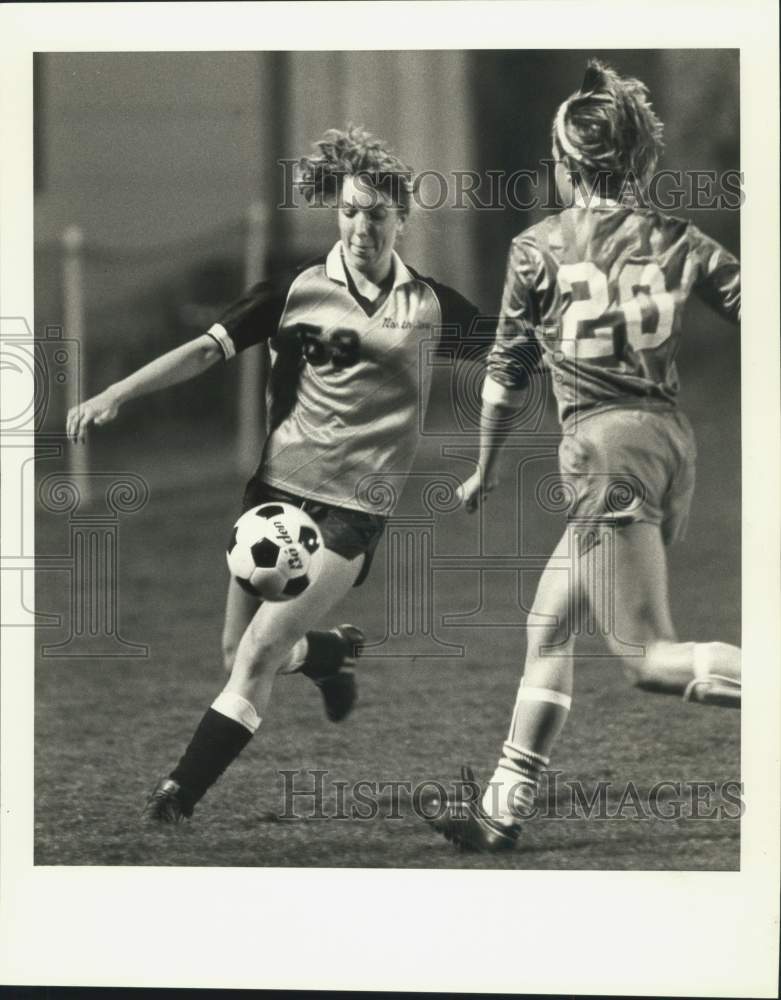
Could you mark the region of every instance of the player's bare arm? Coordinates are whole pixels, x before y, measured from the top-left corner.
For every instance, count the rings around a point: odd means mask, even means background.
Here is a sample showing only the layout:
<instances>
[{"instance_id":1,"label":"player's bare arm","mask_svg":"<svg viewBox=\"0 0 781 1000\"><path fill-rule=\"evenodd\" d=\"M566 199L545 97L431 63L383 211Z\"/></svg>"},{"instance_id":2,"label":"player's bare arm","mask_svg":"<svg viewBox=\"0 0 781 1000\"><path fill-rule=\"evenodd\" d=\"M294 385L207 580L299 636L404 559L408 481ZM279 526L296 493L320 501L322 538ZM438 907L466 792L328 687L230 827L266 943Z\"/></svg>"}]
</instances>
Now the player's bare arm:
<instances>
[{"instance_id":1,"label":"player's bare arm","mask_svg":"<svg viewBox=\"0 0 781 1000\"><path fill-rule=\"evenodd\" d=\"M84 442L87 429L92 423L99 426L109 422L116 417L122 404L128 401L188 380L204 372L223 358L223 352L212 336L204 334L162 355L122 380L113 384L97 395L70 409L67 416L67 434L72 443Z\"/></svg>"},{"instance_id":2,"label":"player's bare arm","mask_svg":"<svg viewBox=\"0 0 781 1000\"><path fill-rule=\"evenodd\" d=\"M529 379L538 369L539 350L532 320L534 313L532 293L541 271L541 263L528 246L515 240L510 248L502 300L502 306L494 344L487 360L486 376L483 382L480 429L480 449L477 469L464 483L459 492L462 505L469 513L474 512L498 484L498 463L501 450L523 404Z\"/></svg>"},{"instance_id":3,"label":"player's bare arm","mask_svg":"<svg viewBox=\"0 0 781 1000\"><path fill-rule=\"evenodd\" d=\"M462 505L467 512L472 513L484 502L490 492L497 486L499 481L498 466L502 448L517 412L517 407L511 403L495 401L485 398L482 403L480 429L480 451L476 470L462 485L459 490L459 497Z\"/></svg>"}]
</instances>

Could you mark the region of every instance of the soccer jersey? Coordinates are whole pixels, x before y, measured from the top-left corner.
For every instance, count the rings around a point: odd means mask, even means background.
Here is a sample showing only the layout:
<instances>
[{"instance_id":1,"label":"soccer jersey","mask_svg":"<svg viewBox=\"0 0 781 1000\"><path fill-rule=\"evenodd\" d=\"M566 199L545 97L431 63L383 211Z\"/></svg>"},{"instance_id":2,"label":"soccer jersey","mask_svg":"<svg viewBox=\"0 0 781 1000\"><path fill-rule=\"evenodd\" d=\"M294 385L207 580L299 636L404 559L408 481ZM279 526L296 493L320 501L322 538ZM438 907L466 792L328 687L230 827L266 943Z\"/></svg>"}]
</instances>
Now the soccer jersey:
<instances>
[{"instance_id":1,"label":"soccer jersey","mask_svg":"<svg viewBox=\"0 0 781 1000\"><path fill-rule=\"evenodd\" d=\"M553 374L553 388L562 422L576 412L598 407L629 405L669 405L676 402L678 379L674 360L682 330L682 308L693 290L725 317L738 322L740 315L740 274L738 260L688 221L608 201L567 209L520 234L511 244L498 328L489 359L483 398L496 402L511 402L541 361Z\"/></svg>"},{"instance_id":2,"label":"soccer jersey","mask_svg":"<svg viewBox=\"0 0 781 1000\"><path fill-rule=\"evenodd\" d=\"M415 273L394 252L392 280L386 299L375 309L354 287L337 242L327 257L273 282L261 283L228 310L210 330L227 357L268 338L272 361L268 403L271 429L257 475L263 482L332 505L391 513L395 491L371 489L385 473L406 475L414 458L431 385L434 349L461 344L478 311L456 291Z\"/></svg>"}]
</instances>

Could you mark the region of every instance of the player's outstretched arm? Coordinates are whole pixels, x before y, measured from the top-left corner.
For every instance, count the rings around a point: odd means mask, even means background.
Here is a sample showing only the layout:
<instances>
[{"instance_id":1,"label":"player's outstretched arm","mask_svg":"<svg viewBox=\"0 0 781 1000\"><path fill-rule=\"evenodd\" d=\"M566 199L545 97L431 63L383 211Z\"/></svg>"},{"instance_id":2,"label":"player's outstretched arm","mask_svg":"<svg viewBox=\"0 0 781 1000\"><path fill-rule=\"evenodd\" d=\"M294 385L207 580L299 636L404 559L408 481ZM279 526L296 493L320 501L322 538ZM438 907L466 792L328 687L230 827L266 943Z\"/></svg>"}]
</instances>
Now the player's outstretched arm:
<instances>
[{"instance_id":1,"label":"player's outstretched arm","mask_svg":"<svg viewBox=\"0 0 781 1000\"><path fill-rule=\"evenodd\" d=\"M481 411L480 450L477 469L459 488L459 496L462 506L470 513L474 512L498 483L497 469L500 452L512 425L512 419L518 408L513 405L491 401L484 398Z\"/></svg>"},{"instance_id":2,"label":"player's outstretched arm","mask_svg":"<svg viewBox=\"0 0 781 1000\"><path fill-rule=\"evenodd\" d=\"M67 416L66 428L68 437L74 442L84 442L87 429L91 424L99 426L114 419L123 403L159 390L188 380L202 373L224 357L222 350L212 336L202 335L177 348L170 351L144 366L126 378L113 384L97 395L70 409Z\"/></svg>"}]
</instances>

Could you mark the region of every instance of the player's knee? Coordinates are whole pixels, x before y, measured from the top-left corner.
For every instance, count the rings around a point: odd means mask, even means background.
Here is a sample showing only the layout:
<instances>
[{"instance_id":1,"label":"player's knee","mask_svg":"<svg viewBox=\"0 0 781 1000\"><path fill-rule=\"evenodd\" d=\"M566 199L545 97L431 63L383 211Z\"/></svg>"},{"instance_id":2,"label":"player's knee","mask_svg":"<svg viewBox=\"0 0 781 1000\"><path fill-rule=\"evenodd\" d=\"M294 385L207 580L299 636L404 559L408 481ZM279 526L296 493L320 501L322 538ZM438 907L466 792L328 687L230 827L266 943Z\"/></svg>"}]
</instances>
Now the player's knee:
<instances>
[{"instance_id":1,"label":"player's knee","mask_svg":"<svg viewBox=\"0 0 781 1000\"><path fill-rule=\"evenodd\" d=\"M627 681L641 688L651 675L655 677L658 663L667 657L667 649L675 640L653 602L636 602L630 612L625 608L619 622L613 622L613 627L607 630L605 640L611 656L619 660Z\"/></svg>"},{"instance_id":2,"label":"player's knee","mask_svg":"<svg viewBox=\"0 0 781 1000\"><path fill-rule=\"evenodd\" d=\"M268 672L276 672L283 664L295 639L285 634L272 634L268 631L261 628L254 628L250 625L242 640L242 653L243 669L247 670L250 676L256 677Z\"/></svg>"},{"instance_id":3,"label":"player's knee","mask_svg":"<svg viewBox=\"0 0 781 1000\"><path fill-rule=\"evenodd\" d=\"M665 638L647 640L632 647L625 644L614 644L614 651L620 657L625 677L632 685L644 690L655 690L658 684L658 680L667 670L671 664L671 649L681 651L690 644L681 644Z\"/></svg>"}]
</instances>

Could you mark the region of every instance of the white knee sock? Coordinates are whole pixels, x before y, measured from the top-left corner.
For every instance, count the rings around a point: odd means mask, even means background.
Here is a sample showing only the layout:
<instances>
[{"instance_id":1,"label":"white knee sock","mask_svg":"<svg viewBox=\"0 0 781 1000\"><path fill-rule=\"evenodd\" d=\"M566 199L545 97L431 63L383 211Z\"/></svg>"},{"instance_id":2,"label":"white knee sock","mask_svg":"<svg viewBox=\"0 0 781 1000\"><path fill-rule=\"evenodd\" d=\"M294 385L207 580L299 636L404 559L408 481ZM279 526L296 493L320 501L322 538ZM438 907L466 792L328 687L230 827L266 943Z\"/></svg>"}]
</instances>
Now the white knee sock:
<instances>
[{"instance_id":1,"label":"white knee sock","mask_svg":"<svg viewBox=\"0 0 781 1000\"><path fill-rule=\"evenodd\" d=\"M485 791L482 802L484 810L494 819L505 824L513 823L528 813L534 803L542 770L549 764L549 751L565 724L571 705L571 696L553 689L525 686L522 681L516 701L508 738L503 747L503 752L493 776Z\"/></svg>"},{"instance_id":2,"label":"white knee sock","mask_svg":"<svg viewBox=\"0 0 781 1000\"><path fill-rule=\"evenodd\" d=\"M724 679L735 682L739 681L741 676L741 654L739 648L725 643L717 642L695 643L693 647L692 665L695 679L700 680L711 678Z\"/></svg>"}]
</instances>

